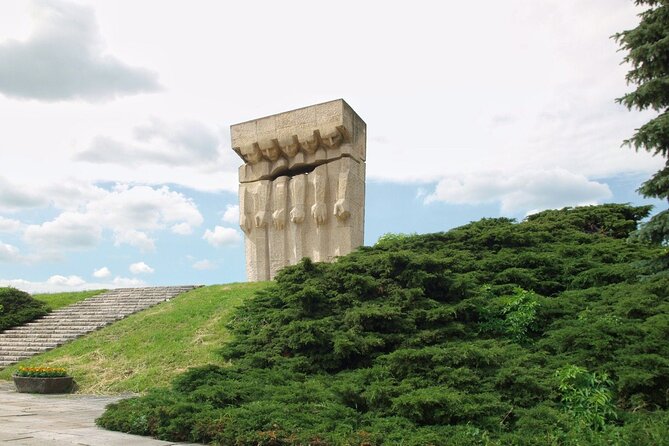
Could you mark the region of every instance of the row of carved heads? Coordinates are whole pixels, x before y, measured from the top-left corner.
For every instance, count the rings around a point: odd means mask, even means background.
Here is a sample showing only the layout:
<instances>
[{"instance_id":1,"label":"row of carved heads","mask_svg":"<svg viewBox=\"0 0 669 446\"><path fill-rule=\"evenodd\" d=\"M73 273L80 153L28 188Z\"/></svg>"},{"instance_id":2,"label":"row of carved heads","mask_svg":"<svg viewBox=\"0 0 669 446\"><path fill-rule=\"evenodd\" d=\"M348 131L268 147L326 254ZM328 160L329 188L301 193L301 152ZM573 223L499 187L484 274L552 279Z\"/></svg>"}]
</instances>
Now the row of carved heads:
<instances>
[{"instance_id":1,"label":"row of carved heads","mask_svg":"<svg viewBox=\"0 0 669 446\"><path fill-rule=\"evenodd\" d=\"M291 158L296 156L298 152L303 151L310 155L321 149L336 149L343 143L348 143L351 141L350 134L346 128L342 125L336 127L335 131L325 136L321 135L320 130L314 130L311 138L300 141L297 135L292 135L292 140L289 144L281 145L278 139L272 139L270 146L261 147L258 142L252 143L252 152L242 155L245 161L250 164L255 164L259 162L264 158L270 161L275 161L283 156Z\"/></svg>"}]
</instances>

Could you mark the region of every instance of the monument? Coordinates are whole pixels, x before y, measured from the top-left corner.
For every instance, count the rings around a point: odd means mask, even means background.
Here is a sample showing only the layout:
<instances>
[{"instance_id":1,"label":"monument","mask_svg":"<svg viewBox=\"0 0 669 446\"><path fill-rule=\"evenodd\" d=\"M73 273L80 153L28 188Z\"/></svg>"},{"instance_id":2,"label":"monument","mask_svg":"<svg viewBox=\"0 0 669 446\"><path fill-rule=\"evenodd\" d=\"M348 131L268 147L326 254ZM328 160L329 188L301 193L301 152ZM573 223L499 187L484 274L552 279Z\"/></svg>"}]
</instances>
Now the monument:
<instances>
[{"instance_id":1,"label":"monument","mask_svg":"<svg viewBox=\"0 0 669 446\"><path fill-rule=\"evenodd\" d=\"M231 126L232 149L245 161L239 168L239 191L240 225L245 235L247 277L249 281L271 280L282 267L295 264L304 257L328 262L348 253L363 243L365 190L366 124L345 101L340 99L237 124Z\"/></svg>"}]
</instances>

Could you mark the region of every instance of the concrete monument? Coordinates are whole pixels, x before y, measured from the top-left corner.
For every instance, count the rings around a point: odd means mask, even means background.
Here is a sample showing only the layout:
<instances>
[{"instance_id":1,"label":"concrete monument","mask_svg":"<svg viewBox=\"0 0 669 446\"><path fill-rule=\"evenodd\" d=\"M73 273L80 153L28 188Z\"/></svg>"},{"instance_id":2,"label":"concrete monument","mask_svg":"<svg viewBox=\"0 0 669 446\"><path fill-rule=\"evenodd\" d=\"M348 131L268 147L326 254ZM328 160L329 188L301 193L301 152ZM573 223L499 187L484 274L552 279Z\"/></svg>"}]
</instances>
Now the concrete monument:
<instances>
[{"instance_id":1,"label":"concrete monument","mask_svg":"<svg viewBox=\"0 0 669 446\"><path fill-rule=\"evenodd\" d=\"M366 125L347 103L341 99L237 124L231 126L232 149L245 161L239 169L240 226L245 234L247 277L249 281L271 280L282 267L295 264L305 256L315 261L332 261L338 256L345 255L363 243L365 187Z\"/></svg>"}]
</instances>

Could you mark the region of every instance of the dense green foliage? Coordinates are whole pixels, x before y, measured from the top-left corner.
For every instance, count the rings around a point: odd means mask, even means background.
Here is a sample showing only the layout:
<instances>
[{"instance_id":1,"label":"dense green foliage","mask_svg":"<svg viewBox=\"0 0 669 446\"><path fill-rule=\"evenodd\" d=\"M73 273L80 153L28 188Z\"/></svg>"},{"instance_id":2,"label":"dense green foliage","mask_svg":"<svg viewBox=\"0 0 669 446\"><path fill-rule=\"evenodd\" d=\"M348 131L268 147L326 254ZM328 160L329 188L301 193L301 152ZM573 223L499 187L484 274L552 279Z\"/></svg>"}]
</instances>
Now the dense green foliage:
<instances>
[{"instance_id":1,"label":"dense green foliage","mask_svg":"<svg viewBox=\"0 0 669 446\"><path fill-rule=\"evenodd\" d=\"M566 410L570 412L577 421L583 423L583 427L599 430L604 430L608 421L617 417L610 388L613 384L606 373L591 373L580 367L572 365L567 365L556 372L559 382L558 386Z\"/></svg>"},{"instance_id":2,"label":"dense green foliage","mask_svg":"<svg viewBox=\"0 0 669 446\"><path fill-rule=\"evenodd\" d=\"M211 366L193 369L175 379L171 390L163 389L112 405L98 421L102 427L166 439L217 443L227 445L471 445L669 444L669 275L654 270L660 249L626 239L650 209L619 204L541 212L518 224L508 219L486 219L443 233L385 238L373 247L362 248L331 265L306 261L282 271L274 283L239 308L230 324L235 338L221 349L230 366Z\"/></svg>"},{"instance_id":3,"label":"dense green foliage","mask_svg":"<svg viewBox=\"0 0 669 446\"><path fill-rule=\"evenodd\" d=\"M35 299L29 294L14 288L0 288L0 308L3 308L0 312L0 332L12 327L28 322L36 318L47 314L48 310L45 304Z\"/></svg>"},{"instance_id":4,"label":"dense green foliage","mask_svg":"<svg viewBox=\"0 0 669 446\"><path fill-rule=\"evenodd\" d=\"M633 147L637 150L642 149L667 159L665 167L656 173L638 189L645 197L653 197L669 201L669 3L665 0L635 0L636 5L649 7L640 15L640 23L636 28L619 33L614 36L623 50L628 52L623 61L630 64L631 68L626 77L628 82L637 86L636 90L625 95L617 100L629 109L636 108L640 110L652 109L659 114L637 130L625 144ZM652 241L669 243L669 209L657 214L640 229L639 236Z\"/></svg>"}]
</instances>

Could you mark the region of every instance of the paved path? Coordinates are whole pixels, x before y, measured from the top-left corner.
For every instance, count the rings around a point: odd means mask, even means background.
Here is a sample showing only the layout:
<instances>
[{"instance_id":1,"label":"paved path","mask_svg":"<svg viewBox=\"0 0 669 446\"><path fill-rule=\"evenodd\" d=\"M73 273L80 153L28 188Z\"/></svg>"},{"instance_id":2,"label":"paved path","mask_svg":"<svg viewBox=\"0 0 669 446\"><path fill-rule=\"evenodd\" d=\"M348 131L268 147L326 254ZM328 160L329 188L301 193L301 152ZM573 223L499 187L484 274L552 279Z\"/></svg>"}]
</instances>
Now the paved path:
<instances>
[{"instance_id":1,"label":"paved path","mask_svg":"<svg viewBox=\"0 0 669 446\"><path fill-rule=\"evenodd\" d=\"M53 446L87 445L92 446L151 446L183 444L167 442L138 436L104 430L95 426L94 420L102 414L106 405L123 397L79 395L37 395L16 393L12 382L0 381L0 445Z\"/></svg>"}]
</instances>

